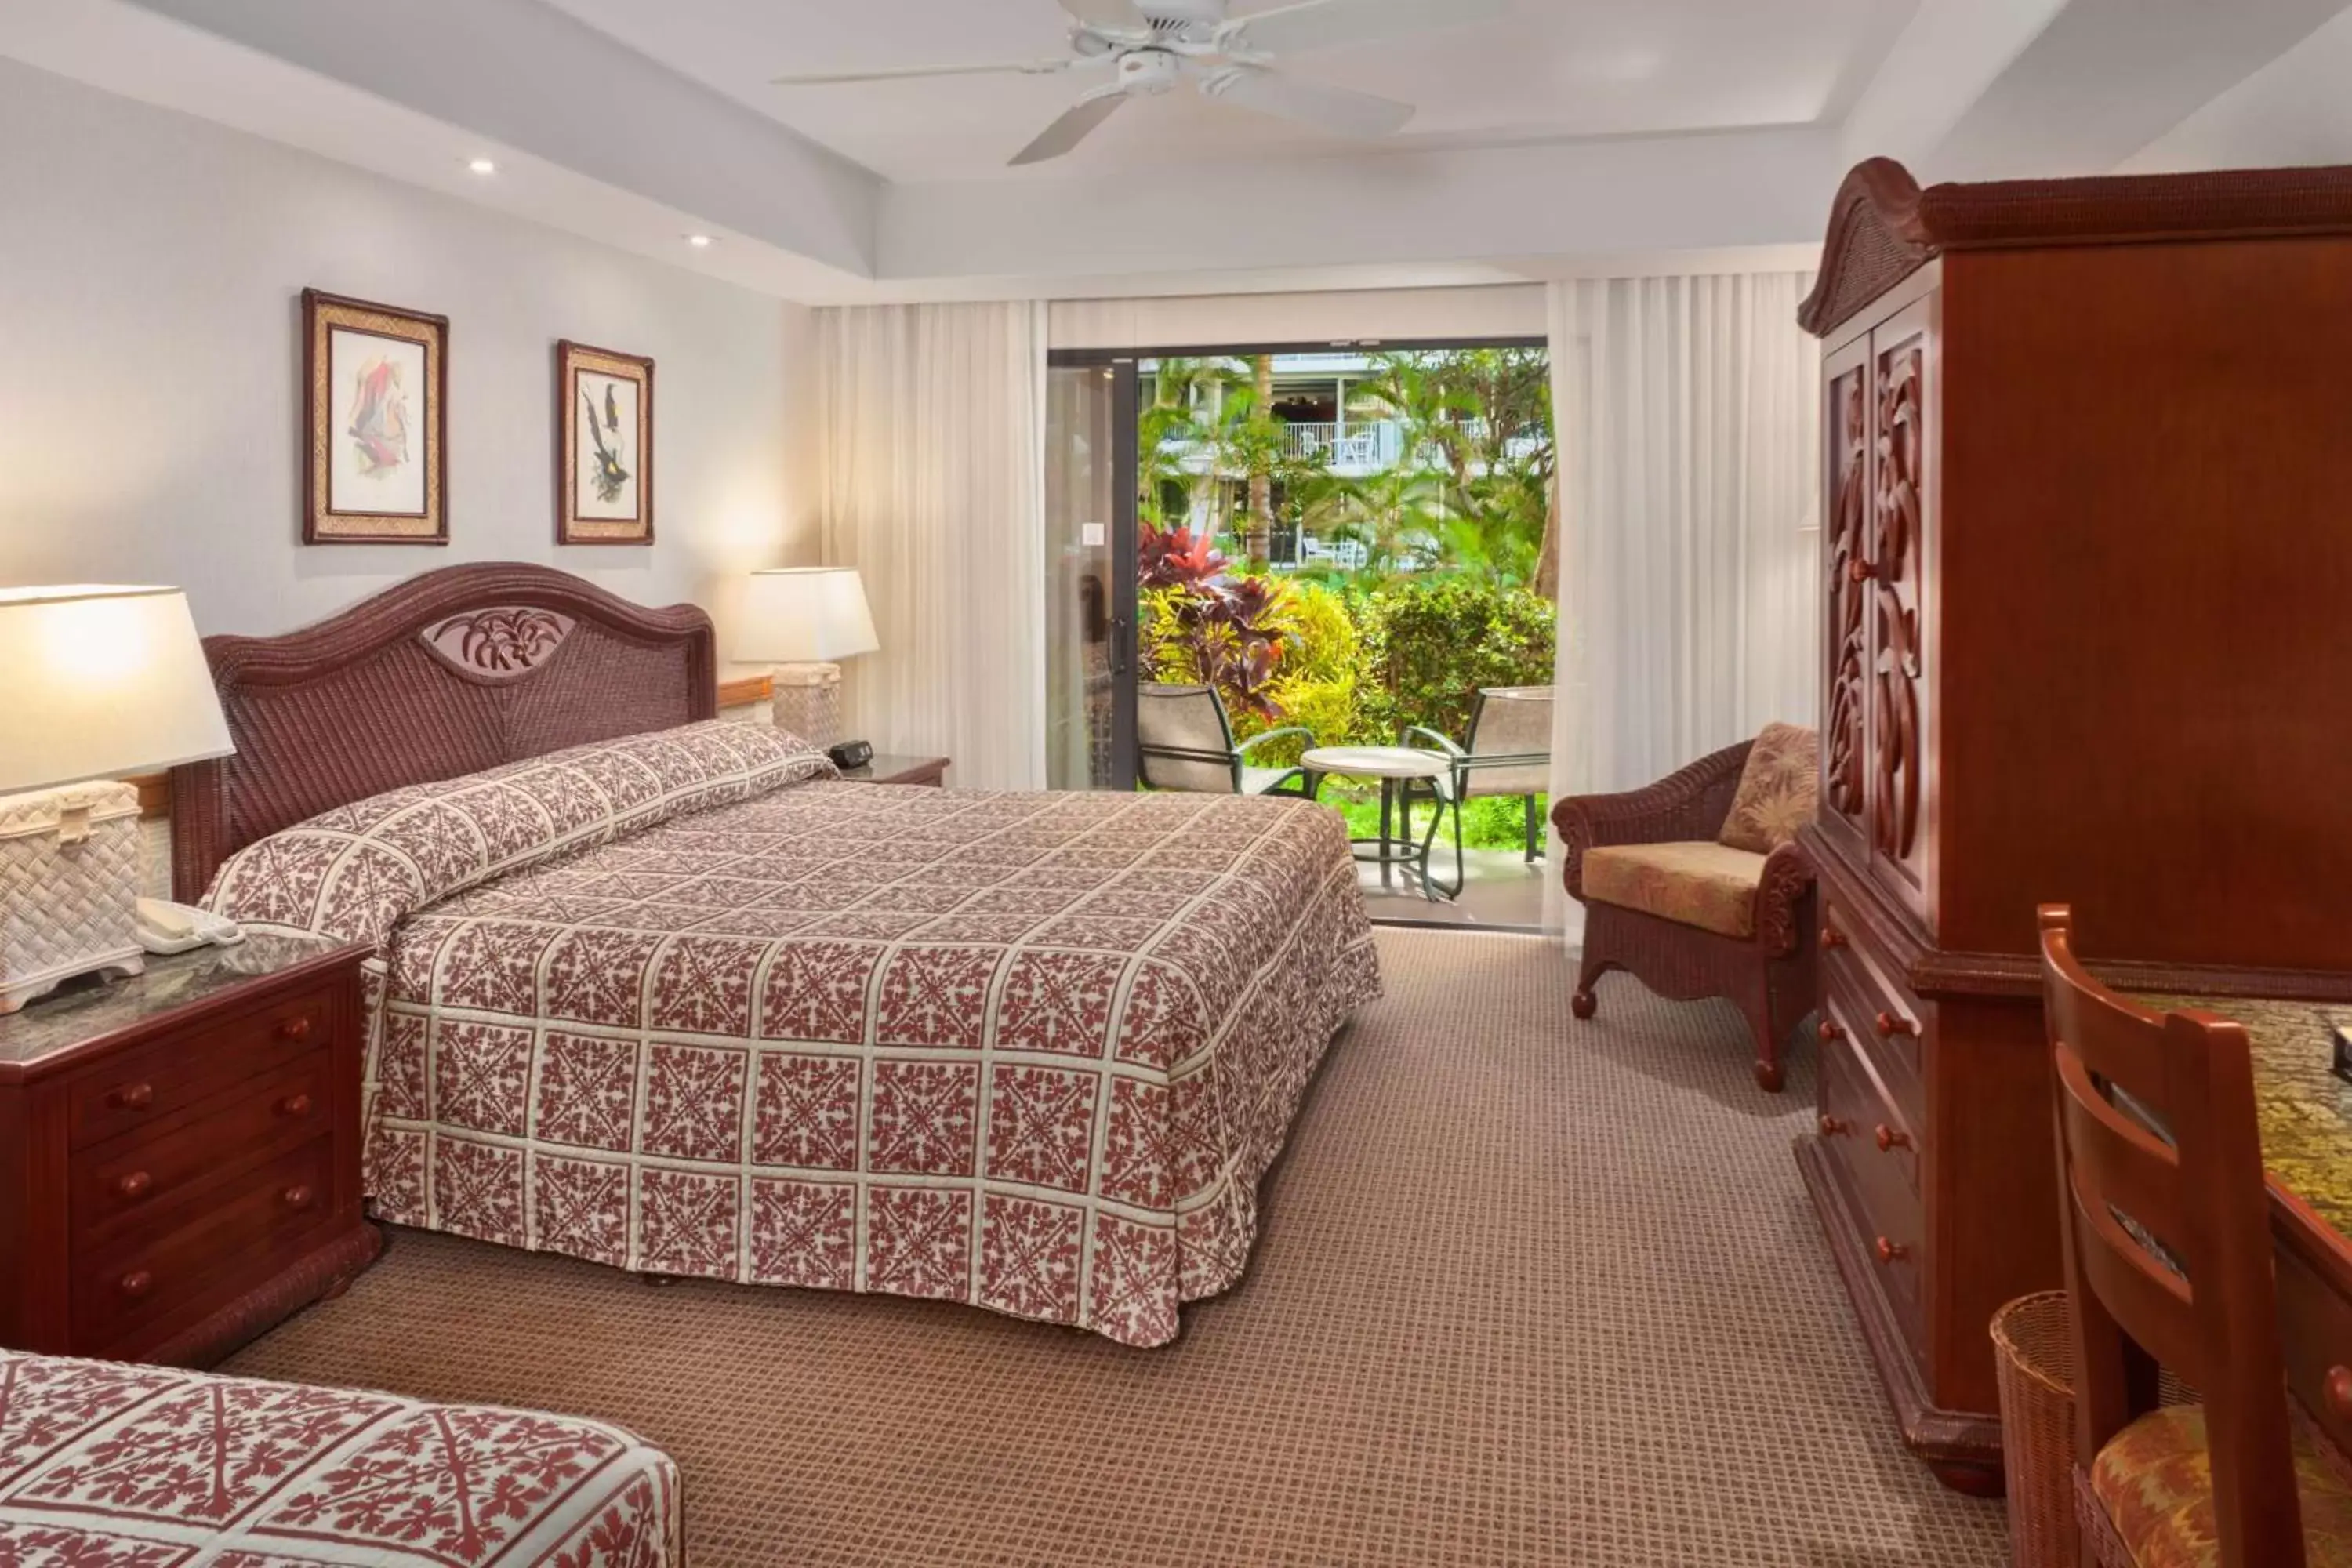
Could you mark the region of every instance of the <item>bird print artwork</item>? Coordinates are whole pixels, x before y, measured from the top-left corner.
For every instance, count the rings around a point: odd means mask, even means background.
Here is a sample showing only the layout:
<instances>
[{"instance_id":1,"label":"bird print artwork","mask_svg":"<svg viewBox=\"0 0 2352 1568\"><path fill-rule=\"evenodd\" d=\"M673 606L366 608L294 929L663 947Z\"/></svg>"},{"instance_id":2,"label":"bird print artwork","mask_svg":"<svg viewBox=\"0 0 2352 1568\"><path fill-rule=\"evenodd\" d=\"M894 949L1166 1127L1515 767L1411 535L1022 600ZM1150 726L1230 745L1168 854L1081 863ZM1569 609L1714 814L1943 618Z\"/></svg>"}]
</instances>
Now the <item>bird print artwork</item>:
<instances>
[{"instance_id":1,"label":"bird print artwork","mask_svg":"<svg viewBox=\"0 0 2352 1568\"><path fill-rule=\"evenodd\" d=\"M616 398L616 390L614 384L607 383L604 395L604 417L606 428L613 432L618 432L620 416Z\"/></svg>"},{"instance_id":2,"label":"bird print artwork","mask_svg":"<svg viewBox=\"0 0 2352 1568\"><path fill-rule=\"evenodd\" d=\"M605 389L606 416L612 434L608 441L606 421L600 419L593 397L584 387L581 393L587 411L587 426L595 448L589 476L600 502L609 505L617 502L632 475L624 461L623 443L619 435L618 413L613 387L609 382Z\"/></svg>"},{"instance_id":3,"label":"bird print artwork","mask_svg":"<svg viewBox=\"0 0 2352 1568\"><path fill-rule=\"evenodd\" d=\"M355 377L352 417L346 432L353 443L360 475L377 479L399 468L408 459L408 416L400 365L386 358L376 356L361 366Z\"/></svg>"}]
</instances>

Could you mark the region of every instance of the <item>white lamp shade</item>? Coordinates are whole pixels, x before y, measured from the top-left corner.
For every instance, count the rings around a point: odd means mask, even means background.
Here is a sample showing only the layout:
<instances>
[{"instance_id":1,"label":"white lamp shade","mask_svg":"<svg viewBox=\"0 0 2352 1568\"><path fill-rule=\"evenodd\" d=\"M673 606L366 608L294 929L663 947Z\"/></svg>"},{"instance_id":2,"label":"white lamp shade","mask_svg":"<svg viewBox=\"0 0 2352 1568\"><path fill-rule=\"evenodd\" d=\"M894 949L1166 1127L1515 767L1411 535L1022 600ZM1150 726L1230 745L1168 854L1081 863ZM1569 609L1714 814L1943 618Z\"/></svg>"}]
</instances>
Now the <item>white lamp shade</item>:
<instances>
[{"instance_id":1,"label":"white lamp shade","mask_svg":"<svg viewBox=\"0 0 2352 1568\"><path fill-rule=\"evenodd\" d=\"M790 664L825 663L877 650L880 647L858 573L846 567L764 570L751 574L742 605L734 655L740 662Z\"/></svg>"},{"instance_id":2,"label":"white lamp shade","mask_svg":"<svg viewBox=\"0 0 2352 1568\"><path fill-rule=\"evenodd\" d=\"M79 585L0 590L0 793L31 791L62 784L152 770L226 754L234 750L184 594L170 587Z\"/></svg>"}]
</instances>

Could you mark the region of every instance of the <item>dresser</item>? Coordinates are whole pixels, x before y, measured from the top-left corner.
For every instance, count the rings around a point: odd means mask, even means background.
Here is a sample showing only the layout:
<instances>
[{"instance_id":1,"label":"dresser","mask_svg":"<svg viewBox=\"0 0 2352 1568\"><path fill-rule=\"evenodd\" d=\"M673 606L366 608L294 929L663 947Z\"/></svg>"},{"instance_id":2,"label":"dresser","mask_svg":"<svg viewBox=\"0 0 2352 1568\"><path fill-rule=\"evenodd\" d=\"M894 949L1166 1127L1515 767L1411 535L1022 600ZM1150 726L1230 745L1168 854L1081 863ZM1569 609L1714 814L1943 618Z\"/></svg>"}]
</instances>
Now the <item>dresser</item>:
<instances>
[{"instance_id":1,"label":"dresser","mask_svg":"<svg viewBox=\"0 0 2352 1568\"><path fill-rule=\"evenodd\" d=\"M1822 341L1821 805L1800 839L1820 875L1819 1117L1797 1157L1906 1442L1949 1483L1978 1491L2000 1486L1997 1402L1987 1321L2002 1302L2061 1280L2050 1085L2034 954L2038 903L2071 904L2094 969L2118 986L2231 996L2352 997L2352 169L2314 169L1919 188L1898 164L1874 160L1849 174L1833 205L1818 286L1800 318Z\"/></svg>"},{"instance_id":2,"label":"dresser","mask_svg":"<svg viewBox=\"0 0 2352 1568\"><path fill-rule=\"evenodd\" d=\"M361 949L256 935L239 945L150 960L143 975L102 984L80 984L0 1020L0 1345L35 1352L184 1364L208 1364L312 1300L338 1291L375 1257L381 1240L360 1209Z\"/></svg>"}]
</instances>

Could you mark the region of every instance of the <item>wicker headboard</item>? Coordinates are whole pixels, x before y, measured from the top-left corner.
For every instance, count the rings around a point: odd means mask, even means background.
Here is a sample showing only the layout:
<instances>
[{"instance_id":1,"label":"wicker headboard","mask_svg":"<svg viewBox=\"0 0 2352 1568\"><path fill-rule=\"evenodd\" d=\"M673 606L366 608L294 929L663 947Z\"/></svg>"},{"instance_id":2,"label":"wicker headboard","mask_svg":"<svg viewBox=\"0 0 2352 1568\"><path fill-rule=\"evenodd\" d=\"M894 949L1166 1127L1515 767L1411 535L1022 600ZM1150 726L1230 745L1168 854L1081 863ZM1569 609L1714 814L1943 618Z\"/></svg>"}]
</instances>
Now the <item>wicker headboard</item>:
<instances>
[{"instance_id":1,"label":"wicker headboard","mask_svg":"<svg viewBox=\"0 0 2352 1568\"><path fill-rule=\"evenodd\" d=\"M226 858L255 840L330 808L407 784L450 778L572 745L712 718L717 712L715 635L708 616L691 605L648 610L559 570L522 563L483 563L429 571L308 628L275 637L211 637L204 644L236 750L230 757L173 770L174 897L196 900Z\"/></svg>"}]
</instances>

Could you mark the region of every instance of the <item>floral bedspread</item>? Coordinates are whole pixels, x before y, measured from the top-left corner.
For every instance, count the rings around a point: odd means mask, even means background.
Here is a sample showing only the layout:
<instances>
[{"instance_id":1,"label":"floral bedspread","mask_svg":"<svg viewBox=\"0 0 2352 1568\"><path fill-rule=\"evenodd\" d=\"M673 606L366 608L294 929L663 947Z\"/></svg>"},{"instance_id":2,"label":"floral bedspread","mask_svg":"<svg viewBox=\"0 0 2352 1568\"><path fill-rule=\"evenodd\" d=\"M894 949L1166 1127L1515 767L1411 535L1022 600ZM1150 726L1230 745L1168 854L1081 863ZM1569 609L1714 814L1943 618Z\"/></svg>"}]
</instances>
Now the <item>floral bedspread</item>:
<instances>
[{"instance_id":1,"label":"floral bedspread","mask_svg":"<svg viewBox=\"0 0 2352 1568\"><path fill-rule=\"evenodd\" d=\"M0 1349L0 1564L35 1568L678 1568L682 1563L678 1479L673 1461L625 1431L600 1423L529 1412L429 1405L395 1396L217 1377L164 1368L32 1356Z\"/></svg>"},{"instance_id":2,"label":"floral bedspread","mask_svg":"<svg viewBox=\"0 0 2352 1568\"><path fill-rule=\"evenodd\" d=\"M368 1073L368 1187L381 1217L650 1273L946 1299L1155 1346L1177 1335L1177 1307L1237 1281L1256 1233L1256 1189L1335 1031L1381 984L1342 819L1307 803L1164 795L1002 794L837 783L820 756L776 731L717 722L593 747L350 806L251 846L222 870L210 902L237 920L370 940L383 957Z\"/></svg>"}]
</instances>

